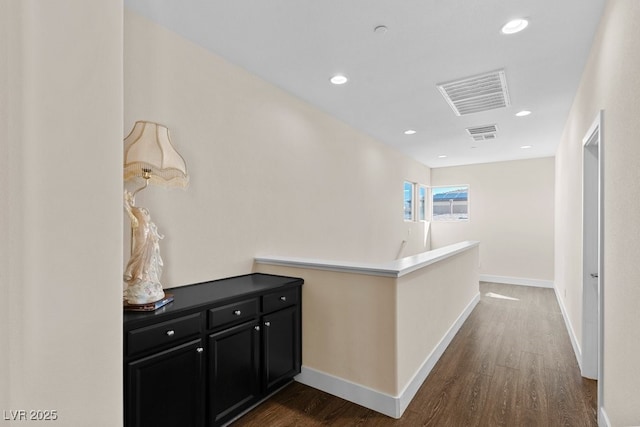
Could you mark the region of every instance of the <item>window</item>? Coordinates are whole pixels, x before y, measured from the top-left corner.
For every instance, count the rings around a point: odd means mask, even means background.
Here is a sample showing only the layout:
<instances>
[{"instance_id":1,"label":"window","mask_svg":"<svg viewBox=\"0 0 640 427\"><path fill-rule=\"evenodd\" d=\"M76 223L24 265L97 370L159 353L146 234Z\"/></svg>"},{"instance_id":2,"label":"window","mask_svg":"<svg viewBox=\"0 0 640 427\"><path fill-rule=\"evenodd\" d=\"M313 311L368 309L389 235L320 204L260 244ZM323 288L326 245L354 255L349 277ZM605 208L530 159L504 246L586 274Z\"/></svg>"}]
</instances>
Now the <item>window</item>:
<instances>
[{"instance_id":1,"label":"window","mask_svg":"<svg viewBox=\"0 0 640 427\"><path fill-rule=\"evenodd\" d=\"M418 221L426 221L426 214L427 192L427 187L420 185L418 189Z\"/></svg>"},{"instance_id":2,"label":"window","mask_svg":"<svg viewBox=\"0 0 640 427\"><path fill-rule=\"evenodd\" d=\"M468 185L458 185L460 186L432 187L432 221L469 221L469 204L468 199L469 189Z\"/></svg>"},{"instance_id":3,"label":"window","mask_svg":"<svg viewBox=\"0 0 640 427\"><path fill-rule=\"evenodd\" d=\"M409 221L413 221L414 219L413 201L414 197L414 188L415 184L410 182L404 181L404 220Z\"/></svg>"}]
</instances>

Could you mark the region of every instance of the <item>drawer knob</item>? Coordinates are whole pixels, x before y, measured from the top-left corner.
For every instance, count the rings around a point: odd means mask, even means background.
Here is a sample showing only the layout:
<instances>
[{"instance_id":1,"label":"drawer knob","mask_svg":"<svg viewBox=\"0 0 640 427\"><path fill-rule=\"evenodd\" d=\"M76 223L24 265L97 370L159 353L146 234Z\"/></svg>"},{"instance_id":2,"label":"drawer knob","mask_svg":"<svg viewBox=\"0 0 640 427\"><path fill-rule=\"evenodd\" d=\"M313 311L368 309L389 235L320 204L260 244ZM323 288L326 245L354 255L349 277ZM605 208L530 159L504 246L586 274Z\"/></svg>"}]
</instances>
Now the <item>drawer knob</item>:
<instances>
[{"instance_id":1,"label":"drawer knob","mask_svg":"<svg viewBox=\"0 0 640 427\"><path fill-rule=\"evenodd\" d=\"M264 325L268 327L270 326L270 322L269 321L265 321L267 322L264 322Z\"/></svg>"},{"instance_id":2,"label":"drawer knob","mask_svg":"<svg viewBox=\"0 0 640 427\"><path fill-rule=\"evenodd\" d=\"M237 316L241 315L241 311L240 310L236 310L232 313Z\"/></svg>"},{"instance_id":3,"label":"drawer knob","mask_svg":"<svg viewBox=\"0 0 640 427\"><path fill-rule=\"evenodd\" d=\"M166 335L170 337L174 335L175 333L175 331L173 330L168 330L167 332L166 330Z\"/></svg>"},{"instance_id":4,"label":"drawer knob","mask_svg":"<svg viewBox=\"0 0 640 427\"><path fill-rule=\"evenodd\" d=\"M281 301L285 302L287 298L285 297L287 296L281 296L280 299Z\"/></svg>"},{"instance_id":5,"label":"drawer knob","mask_svg":"<svg viewBox=\"0 0 640 427\"><path fill-rule=\"evenodd\" d=\"M260 326L258 325L253 328L257 331L260 331Z\"/></svg>"},{"instance_id":6,"label":"drawer knob","mask_svg":"<svg viewBox=\"0 0 640 427\"><path fill-rule=\"evenodd\" d=\"M203 348L201 347L197 347L199 348L196 348L197 353L201 353L203 352Z\"/></svg>"}]
</instances>

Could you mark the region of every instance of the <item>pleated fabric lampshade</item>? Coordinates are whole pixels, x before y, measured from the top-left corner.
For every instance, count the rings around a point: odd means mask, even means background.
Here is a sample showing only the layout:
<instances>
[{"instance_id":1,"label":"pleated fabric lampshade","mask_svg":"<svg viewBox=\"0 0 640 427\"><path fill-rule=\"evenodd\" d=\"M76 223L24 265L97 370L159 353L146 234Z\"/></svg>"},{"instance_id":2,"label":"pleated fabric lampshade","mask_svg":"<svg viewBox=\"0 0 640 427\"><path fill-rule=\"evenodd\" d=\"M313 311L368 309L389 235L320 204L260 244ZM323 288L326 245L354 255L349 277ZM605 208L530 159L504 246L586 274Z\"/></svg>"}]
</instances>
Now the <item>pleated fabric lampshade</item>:
<instances>
[{"instance_id":1,"label":"pleated fabric lampshade","mask_svg":"<svg viewBox=\"0 0 640 427\"><path fill-rule=\"evenodd\" d=\"M165 187L173 187L184 188L188 186L189 178L185 160L176 150L171 142L168 128L160 124L146 121L137 121L129 134L124 141L124 181L140 181L145 180L149 183Z\"/></svg>"}]
</instances>

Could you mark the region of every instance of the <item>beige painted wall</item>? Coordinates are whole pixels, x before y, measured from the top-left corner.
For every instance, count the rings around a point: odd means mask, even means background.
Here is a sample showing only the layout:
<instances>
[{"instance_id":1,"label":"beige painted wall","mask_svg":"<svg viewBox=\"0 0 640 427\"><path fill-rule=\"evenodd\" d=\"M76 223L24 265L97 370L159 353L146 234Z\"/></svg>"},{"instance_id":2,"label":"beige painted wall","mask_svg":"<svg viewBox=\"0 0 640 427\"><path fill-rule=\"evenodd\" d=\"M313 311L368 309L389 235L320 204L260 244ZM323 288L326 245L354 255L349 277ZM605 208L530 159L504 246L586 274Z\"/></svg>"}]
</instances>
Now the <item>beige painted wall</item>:
<instances>
[{"instance_id":1,"label":"beige painted wall","mask_svg":"<svg viewBox=\"0 0 640 427\"><path fill-rule=\"evenodd\" d=\"M479 256L479 247L477 246L397 279L397 302L398 312L397 325L398 367L397 376L398 392L402 391L409 383L429 356L479 292L479 273L477 267Z\"/></svg>"},{"instance_id":2,"label":"beige painted wall","mask_svg":"<svg viewBox=\"0 0 640 427\"><path fill-rule=\"evenodd\" d=\"M431 222L431 243L434 249L465 240L480 240L480 274L516 278L553 281L554 275L554 158L535 159L431 169L432 186L469 184L469 222Z\"/></svg>"},{"instance_id":3,"label":"beige painted wall","mask_svg":"<svg viewBox=\"0 0 640 427\"><path fill-rule=\"evenodd\" d=\"M637 361L640 350L640 264L637 259L640 252L640 224L637 213L640 209L640 170L639 166L640 152L640 44L640 2L633 0L610 0L607 4L578 92L566 124L561 143L557 153L556 216L556 283L577 336L581 337L582 296L581 211L582 139L599 111L604 109L604 162L605 209L604 302L604 405L612 426L640 425L640 395L637 390L640 379L640 366Z\"/></svg>"},{"instance_id":4,"label":"beige painted wall","mask_svg":"<svg viewBox=\"0 0 640 427\"><path fill-rule=\"evenodd\" d=\"M478 247L476 246L398 278L264 264L255 264L255 271L303 278L302 299L303 366L394 397L403 393L418 371L478 293Z\"/></svg>"},{"instance_id":5,"label":"beige painted wall","mask_svg":"<svg viewBox=\"0 0 640 427\"><path fill-rule=\"evenodd\" d=\"M301 268L256 264L254 271L303 278L305 282L302 288L302 318L303 366L394 396L398 395L396 367L398 363L396 352L396 298L396 282L395 278Z\"/></svg>"},{"instance_id":6,"label":"beige painted wall","mask_svg":"<svg viewBox=\"0 0 640 427\"><path fill-rule=\"evenodd\" d=\"M0 299L0 325L10 325L9 270L11 253L16 250L21 251L19 243L11 244L11 225L15 219L9 220L11 203L16 198L16 193L12 192L9 180L17 172L16 168L11 166L9 159L15 158L13 152L14 146L4 142L20 136L19 130L14 126L12 111L21 111L20 95L16 91L16 87L13 83L20 74L21 55L19 48L18 25L20 14L19 9L7 1L3 0L0 4L0 195L0 261L0 289L6 297ZM7 407L10 400L10 353L8 344L0 347L0 405ZM0 341L4 343L10 342L11 335L8 327L4 326L0 328Z\"/></svg>"},{"instance_id":7,"label":"beige painted wall","mask_svg":"<svg viewBox=\"0 0 640 427\"><path fill-rule=\"evenodd\" d=\"M251 272L253 257L261 253L358 261L394 260L403 240L409 240L403 255L425 251L423 224L404 222L402 218L402 186L405 179L429 184L429 168L411 160L238 67L130 11L125 11L125 133L140 119L156 121L169 126L174 144L187 161L192 183L186 191L149 188L137 197L137 205L148 207L161 232L166 235L162 245L165 268L163 279L166 288Z\"/></svg>"},{"instance_id":8,"label":"beige painted wall","mask_svg":"<svg viewBox=\"0 0 640 427\"><path fill-rule=\"evenodd\" d=\"M0 171L2 264L0 269L2 337L0 352L0 410L56 410L59 418L52 424L70 426L114 426L122 424L122 325L121 317L122 229L122 24L123 3L109 0L4 1L0 2L1 54L3 60L0 83L3 122L1 128ZM15 425L44 423L19 421Z\"/></svg>"}]
</instances>

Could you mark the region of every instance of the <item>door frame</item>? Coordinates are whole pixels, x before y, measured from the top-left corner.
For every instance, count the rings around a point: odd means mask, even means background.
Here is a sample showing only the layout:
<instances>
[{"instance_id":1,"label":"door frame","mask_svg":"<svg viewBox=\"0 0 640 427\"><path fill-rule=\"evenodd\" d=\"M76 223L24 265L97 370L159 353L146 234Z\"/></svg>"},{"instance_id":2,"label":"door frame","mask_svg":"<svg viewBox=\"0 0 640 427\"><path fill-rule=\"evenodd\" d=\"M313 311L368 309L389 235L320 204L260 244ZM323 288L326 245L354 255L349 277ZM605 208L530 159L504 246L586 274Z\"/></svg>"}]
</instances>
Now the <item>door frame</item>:
<instances>
[{"instance_id":1,"label":"door frame","mask_svg":"<svg viewBox=\"0 0 640 427\"><path fill-rule=\"evenodd\" d=\"M603 134L604 126L604 113L602 109L597 115L582 141L583 145L583 258L583 315L582 324L583 328L582 339L581 370L584 377L597 379L598 417L604 404L603 398L604 350L604 285L605 281L604 262L604 142ZM597 283L594 293L591 275L596 264ZM588 245L596 244L597 254L589 254ZM593 219L593 212L586 212L589 207L597 207L597 216ZM590 194L595 200L587 201Z\"/></svg>"}]
</instances>

